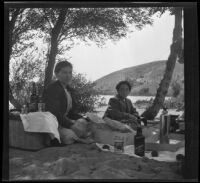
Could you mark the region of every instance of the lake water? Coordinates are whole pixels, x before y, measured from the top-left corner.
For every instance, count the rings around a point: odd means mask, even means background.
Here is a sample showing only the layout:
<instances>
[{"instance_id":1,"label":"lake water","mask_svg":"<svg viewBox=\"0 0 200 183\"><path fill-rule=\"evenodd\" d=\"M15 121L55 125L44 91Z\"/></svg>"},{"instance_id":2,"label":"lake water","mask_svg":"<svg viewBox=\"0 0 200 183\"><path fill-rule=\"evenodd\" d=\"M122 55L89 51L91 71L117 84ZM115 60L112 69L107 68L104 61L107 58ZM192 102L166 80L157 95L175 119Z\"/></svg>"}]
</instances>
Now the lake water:
<instances>
[{"instance_id":1,"label":"lake water","mask_svg":"<svg viewBox=\"0 0 200 183\"><path fill-rule=\"evenodd\" d=\"M138 100L150 100L152 97L154 100L155 96L128 96L128 97L132 102L134 106L134 103ZM106 108L107 110L107 106L108 105L100 107L99 107L95 109L97 112L96 114L100 117L102 117L104 115ZM106 99L104 101L106 104L108 104L110 98L114 96L112 95L101 95L101 99L102 98ZM174 114L178 115L182 114L182 111L179 111L179 112L174 109L169 109L169 114ZM145 109L142 109L136 108L139 114L142 114L143 113ZM13 107L11 103L9 101L9 109L12 109ZM157 118L159 117L162 111L163 110L160 110L156 117ZM172 97L165 97L166 100L170 99Z\"/></svg>"},{"instance_id":2,"label":"lake water","mask_svg":"<svg viewBox=\"0 0 200 183\"><path fill-rule=\"evenodd\" d=\"M126 98L129 98L132 102L133 103L134 103L138 100L150 100L152 98L153 99L156 97L154 96L129 96ZM112 95L101 95L101 98L105 98L105 102L108 103L109 99L114 96ZM171 98L172 97L165 97L165 100L167 100Z\"/></svg>"},{"instance_id":3,"label":"lake water","mask_svg":"<svg viewBox=\"0 0 200 183\"><path fill-rule=\"evenodd\" d=\"M134 103L138 100L150 100L152 97L154 100L155 96L128 96L128 97L132 102L134 107ZM102 117L104 114L107 108L107 106L108 105L96 108L97 114L100 117ZM177 115L181 115L182 113L182 111L176 111L176 109L169 109L168 112L170 114ZM108 104L110 98L114 96L112 95L101 95L101 99L102 98L106 99L104 100L106 104ZM136 108L136 109L140 115L146 110L143 108ZM154 118L159 118L160 115L162 111L162 108L158 113L156 117ZM168 100L172 97L165 97L165 100Z\"/></svg>"}]
</instances>

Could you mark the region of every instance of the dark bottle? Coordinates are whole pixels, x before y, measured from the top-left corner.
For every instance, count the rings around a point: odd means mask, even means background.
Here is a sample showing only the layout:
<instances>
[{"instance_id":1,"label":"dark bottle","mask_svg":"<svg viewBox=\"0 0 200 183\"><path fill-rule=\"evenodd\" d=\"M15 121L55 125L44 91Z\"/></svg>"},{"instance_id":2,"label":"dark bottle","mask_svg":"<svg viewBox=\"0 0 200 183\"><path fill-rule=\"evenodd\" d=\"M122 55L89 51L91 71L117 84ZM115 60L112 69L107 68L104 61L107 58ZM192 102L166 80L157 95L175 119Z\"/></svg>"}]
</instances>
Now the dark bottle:
<instances>
[{"instance_id":1,"label":"dark bottle","mask_svg":"<svg viewBox=\"0 0 200 183\"><path fill-rule=\"evenodd\" d=\"M33 82L32 88L32 92L30 98L30 103L29 108L30 112L36 112L38 107L37 108L38 103L37 105L38 101L37 90L35 82Z\"/></svg>"},{"instance_id":2,"label":"dark bottle","mask_svg":"<svg viewBox=\"0 0 200 183\"><path fill-rule=\"evenodd\" d=\"M39 95L38 100L38 111L40 112L44 112L45 110L45 105L42 95Z\"/></svg>"},{"instance_id":3,"label":"dark bottle","mask_svg":"<svg viewBox=\"0 0 200 183\"><path fill-rule=\"evenodd\" d=\"M135 136L134 137L135 150L135 154L139 156L144 156L145 154L145 138L142 134L142 129L141 127L137 127L137 132Z\"/></svg>"}]
</instances>

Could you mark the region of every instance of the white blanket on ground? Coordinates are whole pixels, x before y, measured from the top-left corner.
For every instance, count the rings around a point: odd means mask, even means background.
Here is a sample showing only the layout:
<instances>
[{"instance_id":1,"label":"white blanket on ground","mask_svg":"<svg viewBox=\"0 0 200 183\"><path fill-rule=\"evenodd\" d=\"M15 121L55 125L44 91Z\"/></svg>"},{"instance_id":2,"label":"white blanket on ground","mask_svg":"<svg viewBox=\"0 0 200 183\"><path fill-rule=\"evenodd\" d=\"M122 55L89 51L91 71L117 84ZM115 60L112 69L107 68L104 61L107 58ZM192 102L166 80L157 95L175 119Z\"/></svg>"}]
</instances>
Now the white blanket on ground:
<instances>
[{"instance_id":1,"label":"white blanket on ground","mask_svg":"<svg viewBox=\"0 0 200 183\"><path fill-rule=\"evenodd\" d=\"M183 148L179 148L176 152L164 151L159 151L159 156L157 157L153 157L151 156L151 152L145 152L145 157L159 161L174 162L176 161L176 155L179 154L185 155L185 147L181 147ZM125 146L124 148L124 152L119 154L126 154L130 156L135 156L133 157L142 158L134 153L135 150L134 145L128 145L130 146ZM101 150L106 151L114 152L114 147L108 144L107 145L109 146L110 150L104 149L103 146L105 144L96 143L96 144Z\"/></svg>"},{"instance_id":2,"label":"white blanket on ground","mask_svg":"<svg viewBox=\"0 0 200 183\"><path fill-rule=\"evenodd\" d=\"M24 127L24 131L30 132L47 133L52 137L50 138L57 138L59 141L60 143L60 136L58 130L58 122L55 116L49 112L31 112L33 113L24 114L20 114L21 119Z\"/></svg>"}]
</instances>

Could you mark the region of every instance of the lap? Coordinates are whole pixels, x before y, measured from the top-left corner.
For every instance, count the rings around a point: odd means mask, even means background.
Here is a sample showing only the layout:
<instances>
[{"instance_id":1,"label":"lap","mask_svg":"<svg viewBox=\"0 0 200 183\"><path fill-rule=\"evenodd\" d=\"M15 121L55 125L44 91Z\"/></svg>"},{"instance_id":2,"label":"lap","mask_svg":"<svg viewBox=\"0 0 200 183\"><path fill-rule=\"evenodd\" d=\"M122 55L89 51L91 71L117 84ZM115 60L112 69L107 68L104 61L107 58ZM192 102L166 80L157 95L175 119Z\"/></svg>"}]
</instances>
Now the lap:
<instances>
[{"instance_id":1,"label":"lap","mask_svg":"<svg viewBox=\"0 0 200 183\"><path fill-rule=\"evenodd\" d=\"M75 133L70 129L61 127L58 128L58 129L60 136L61 142L65 144L71 144L78 140L79 140L79 139Z\"/></svg>"}]
</instances>

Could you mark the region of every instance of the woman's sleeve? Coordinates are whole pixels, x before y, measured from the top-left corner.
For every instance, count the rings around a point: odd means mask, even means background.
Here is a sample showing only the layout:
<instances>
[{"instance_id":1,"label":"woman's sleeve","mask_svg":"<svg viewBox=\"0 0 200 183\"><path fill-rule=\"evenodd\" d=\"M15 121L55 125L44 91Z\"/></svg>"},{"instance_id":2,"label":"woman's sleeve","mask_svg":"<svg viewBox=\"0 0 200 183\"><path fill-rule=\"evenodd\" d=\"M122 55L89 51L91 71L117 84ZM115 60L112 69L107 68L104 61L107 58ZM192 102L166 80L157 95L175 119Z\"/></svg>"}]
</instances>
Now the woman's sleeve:
<instances>
[{"instance_id":1,"label":"woman's sleeve","mask_svg":"<svg viewBox=\"0 0 200 183\"><path fill-rule=\"evenodd\" d=\"M107 110L106 111L104 117L110 117L111 119L118 120L127 119L129 118L129 114L124 112L121 112L119 108L120 108L120 104L119 103L115 98L111 98L109 101Z\"/></svg>"},{"instance_id":2,"label":"woman's sleeve","mask_svg":"<svg viewBox=\"0 0 200 183\"><path fill-rule=\"evenodd\" d=\"M76 98L76 93L74 92L77 92L73 89L71 89L70 92L72 99L72 108L69 112L67 116L71 119L75 120L79 119L83 117L80 113L79 115L78 108L78 102Z\"/></svg>"},{"instance_id":3,"label":"woman's sleeve","mask_svg":"<svg viewBox=\"0 0 200 183\"><path fill-rule=\"evenodd\" d=\"M137 112L136 108L134 108L131 101L130 100L131 110L131 114L137 117L139 117L139 113Z\"/></svg>"},{"instance_id":4,"label":"woman's sleeve","mask_svg":"<svg viewBox=\"0 0 200 183\"><path fill-rule=\"evenodd\" d=\"M45 102L46 110L50 112L54 115L55 115L58 121L59 125L60 125L65 128L71 128L69 127L73 124L69 118L65 117L63 112L60 111L62 111L61 106L60 98L59 97L59 93L53 89L51 88L47 88L44 93L44 98Z\"/></svg>"}]
</instances>

